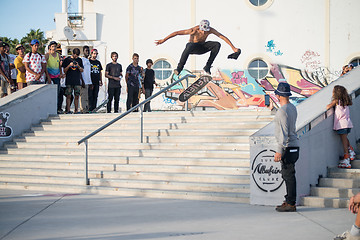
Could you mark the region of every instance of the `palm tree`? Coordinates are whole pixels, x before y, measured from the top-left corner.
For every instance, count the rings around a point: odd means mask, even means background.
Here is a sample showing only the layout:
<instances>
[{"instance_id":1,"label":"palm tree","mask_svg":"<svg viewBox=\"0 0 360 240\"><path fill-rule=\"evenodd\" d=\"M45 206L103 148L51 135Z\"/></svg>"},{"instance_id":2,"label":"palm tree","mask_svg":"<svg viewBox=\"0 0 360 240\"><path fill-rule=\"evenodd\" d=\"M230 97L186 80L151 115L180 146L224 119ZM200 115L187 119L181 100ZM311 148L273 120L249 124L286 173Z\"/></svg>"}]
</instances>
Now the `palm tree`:
<instances>
[{"instance_id":1,"label":"palm tree","mask_svg":"<svg viewBox=\"0 0 360 240\"><path fill-rule=\"evenodd\" d=\"M37 39L39 42L39 52L43 54L45 53L45 46L48 42L49 40L45 38L44 32L39 29L35 30L33 29L32 28L28 34L24 37L22 38L20 42L22 43L25 48L25 52L29 52L31 51L31 47L30 44L33 39Z\"/></svg>"}]
</instances>

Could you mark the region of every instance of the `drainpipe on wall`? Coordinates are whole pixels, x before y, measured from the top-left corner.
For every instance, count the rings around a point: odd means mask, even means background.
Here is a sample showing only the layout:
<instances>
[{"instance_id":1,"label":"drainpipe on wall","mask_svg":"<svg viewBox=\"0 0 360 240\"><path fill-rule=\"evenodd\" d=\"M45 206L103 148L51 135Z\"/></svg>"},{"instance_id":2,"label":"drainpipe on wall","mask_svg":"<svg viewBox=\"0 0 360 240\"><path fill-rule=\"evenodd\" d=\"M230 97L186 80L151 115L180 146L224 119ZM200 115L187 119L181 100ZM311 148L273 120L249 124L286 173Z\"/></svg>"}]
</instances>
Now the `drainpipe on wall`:
<instances>
[{"instance_id":1,"label":"drainpipe on wall","mask_svg":"<svg viewBox=\"0 0 360 240\"><path fill-rule=\"evenodd\" d=\"M62 13L67 13L68 9L68 0L62 0Z\"/></svg>"},{"instance_id":2,"label":"drainpipe on wall","mask_svg":"<svg viewBox=\"0 0 360 240\"><path fill-rule=\"evenodd\" d=\"M331 68L330 54L331 56L330 43L331 45L330 38L330 0L325 0L325 67L330 71L331 71L330 66Z\"/></svg>"},{"instance_id":3,"label":"drainpipe on wall","mask_svg":"<svg viewBox=\"0 0 360 240\"><path fill-rule=\"evenodd\" d=\"M191 27L195 26L196 24L196 0L191 0L191 22L192 26ZM197 70L196 67L196 56L194 55L190 55L190 61L191 69L193 70Z\"/></svg>"},{"instance_id":4,"label":"drainpipe on wall","mask_svg":"<svg viewBox=\"0 0 360 240\"><path fill-rule=\"evenodd\" d=\"M78 13L81 14L83 13L83 0L78 0Z\"/></svg>"},{"instance_id":5,"label":"drainpipe on wall","mask_svg":"<svg viewBox=\"0 0 360 240\"><path fill-rule=\"evenodd\" d=\"M132 58L132 54L134 53L134 0L129 0L129 52L130 62Z\"/></svg>"}]
</instances>

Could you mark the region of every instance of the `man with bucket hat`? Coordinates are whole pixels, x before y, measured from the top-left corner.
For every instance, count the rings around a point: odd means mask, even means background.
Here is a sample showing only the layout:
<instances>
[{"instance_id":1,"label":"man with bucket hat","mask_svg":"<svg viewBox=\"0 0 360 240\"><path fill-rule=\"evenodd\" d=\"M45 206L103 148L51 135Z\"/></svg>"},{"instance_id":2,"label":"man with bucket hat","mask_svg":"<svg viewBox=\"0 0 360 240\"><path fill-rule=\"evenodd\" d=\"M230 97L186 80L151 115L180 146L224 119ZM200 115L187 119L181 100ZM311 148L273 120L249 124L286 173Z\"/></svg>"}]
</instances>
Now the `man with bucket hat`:
<instances>
[{"instance_id":1,"label":"man with bucket hat","mask_svg":"<svg viewBox=\"0 0 360 240\"><path fill-rule=\"evenodd\" d=\"M299 156L299 146L296 131L296 124L297 112L296 108L289 100L289 96L291 96L290 85L286 82L280 82L275 93L280 103L280 107L277 112L274 119L275 125L275 136L277 143L276 152L274 158L274 162L281 162L281 168L282 178L285 180L286 190L285 200L282 205L276 206L276 211L281 212L296 212L296 188L295 163Z\"/></svg>"}]
</instances>

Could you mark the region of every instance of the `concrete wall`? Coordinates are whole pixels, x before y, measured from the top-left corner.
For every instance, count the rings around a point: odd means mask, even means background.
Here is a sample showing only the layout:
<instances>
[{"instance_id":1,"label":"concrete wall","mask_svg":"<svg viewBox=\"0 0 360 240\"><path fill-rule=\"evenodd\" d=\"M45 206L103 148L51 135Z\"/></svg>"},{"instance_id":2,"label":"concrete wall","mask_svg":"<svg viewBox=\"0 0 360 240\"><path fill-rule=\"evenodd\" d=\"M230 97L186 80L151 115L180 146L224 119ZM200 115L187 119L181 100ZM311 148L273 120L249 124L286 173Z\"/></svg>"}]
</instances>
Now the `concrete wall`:
<instances>
[{"instance_id":1,"label":"concrete wall","mask_svg":"<svg viewBox=\"0 0 360 240\"><path fill-rule=\"evenodd\" d=\"M339 137L333 130L333 111L329 110L326 114L329 117L325 118L326 105L331 101L333 87L336 85L343 85L351 93L360 89L360 67L347 74L312 96L297 106L298 115L297 122L297 131L300 141L300 156L296 166L296 170L298 197L299 201L301 197L310 194L310 185L317 184L319 176L326 176L328 167L332 167L338 165L339 156L343 155L342 145ZM251 195L250 200L251 204L275 205L282 201L285 190L284 185L281 178L269 178L267 170L262 173L257 171L256 167L259 163L265 165L265 169L280 169L280 164L273 162L273 158L275 146L274 129L274 123L271 123L250 137L251 172L257 176L257 178L251 178ZM354 127L348 137L352 146L355 146L356 139L360 139L360 96L352 100L354 104L350 107L351 117ZM262 190L258 185L269 187L268 191ZM266 183L261 182L261 175ZM278 189L270 186L280 186ZM267 154L262 154L263 151L267 151ZM273 175L278 177L279 173Z\"/></svg>"},{"instance_id":2,"label":"concrete wall","mask_svg":"<svg viewBox=\"0 0 360 240\"><path fill-rule=\"evenodd\" d=\"M8 96L0 99L0 147L3 146L4 142L11 141L16 136L20 135L25 130L29 129L34 124L38 124L41 119L46 119L49 115L57 113L57 89L56 85L33 85L27 87Z\"/></svg>"}]
</instances>

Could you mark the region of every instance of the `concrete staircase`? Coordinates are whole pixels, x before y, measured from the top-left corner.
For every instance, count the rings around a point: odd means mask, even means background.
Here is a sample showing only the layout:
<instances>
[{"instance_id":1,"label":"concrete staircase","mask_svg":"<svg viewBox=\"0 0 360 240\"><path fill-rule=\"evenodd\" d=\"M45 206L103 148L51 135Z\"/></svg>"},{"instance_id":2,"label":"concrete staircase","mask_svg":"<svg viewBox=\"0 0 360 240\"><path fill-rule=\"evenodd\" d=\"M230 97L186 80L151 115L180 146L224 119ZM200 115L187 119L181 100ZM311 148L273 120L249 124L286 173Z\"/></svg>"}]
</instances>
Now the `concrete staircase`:
<instances>
[{"instance_id":1,"label":"concrete staircase","mask_svg":"<svg viewBox=\"0 0 360 240\"><path fill-rule=\"evenodd\" d=\"M316 207L339 208L344 208L348 207L349 202L349 198L359 192L360 192L360 157L358 154L355 161L351 161L352 167L351 169L342 169L334 167L328 169L328 176L325 178L320 178L317 186L311 187L311 192L310 196L304 197L303 200L303 205L308 206Z\"/></svg>"},{"instance_id":2,"label":"concrete staircase","mask_svg":"<svg viewBox=\"0 0 360 240\"><path fill-rule=\"evenodd\" d=\"M119 115L112 114L64 115L52 116L13 141L6 144L0 152L0 189L27 189L35 191L47 191L73 193L94 193L127 196L139 196L159 198L191 199L249 203L249 136L273 120L270 110L251 110L192 112L160 112L144 113L144 144L139 143L139 113L132 113L89 140L89 170L90 186L84 186L84 144L78 146L76 142L105 123Z\"/></svg>"}]
</instances>

